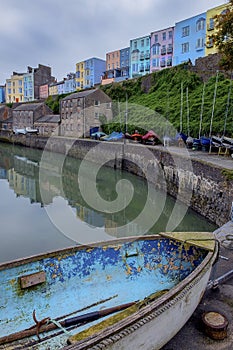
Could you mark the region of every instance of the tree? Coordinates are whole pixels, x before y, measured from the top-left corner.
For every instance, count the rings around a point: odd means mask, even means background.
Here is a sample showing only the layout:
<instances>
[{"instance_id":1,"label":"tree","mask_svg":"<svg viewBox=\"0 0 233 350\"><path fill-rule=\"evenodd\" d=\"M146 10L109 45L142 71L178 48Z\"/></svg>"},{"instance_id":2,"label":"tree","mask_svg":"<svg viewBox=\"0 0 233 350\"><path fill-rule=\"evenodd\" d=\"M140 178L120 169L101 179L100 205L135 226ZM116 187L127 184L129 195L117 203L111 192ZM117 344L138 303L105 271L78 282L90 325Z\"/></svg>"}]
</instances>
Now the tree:
<instances>
[{"instance_id":1,"label":"tree","mask_svg":"<svg viewBox=\"0 0 233 350\"><path fill-rule=\"evenodd\" d=\"M221 54L221 58L219 63L222 68L226 70L233 70L233 0L229 0L229 2L226 6L226 10L220 14L215 16L216 29L217 29L216 33L209 37L211 38L218 49L219 53Z\"/></svg>"}]
</instances>

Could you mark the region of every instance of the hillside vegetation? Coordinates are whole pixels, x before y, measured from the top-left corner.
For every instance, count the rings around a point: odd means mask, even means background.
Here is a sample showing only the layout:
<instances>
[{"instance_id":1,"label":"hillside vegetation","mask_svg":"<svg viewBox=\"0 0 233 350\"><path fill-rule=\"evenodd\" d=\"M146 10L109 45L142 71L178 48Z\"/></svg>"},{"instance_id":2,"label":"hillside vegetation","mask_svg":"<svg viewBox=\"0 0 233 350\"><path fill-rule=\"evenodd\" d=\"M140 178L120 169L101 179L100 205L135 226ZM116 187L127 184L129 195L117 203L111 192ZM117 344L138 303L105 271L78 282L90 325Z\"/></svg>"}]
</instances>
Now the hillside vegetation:
<instances>
[{"instance_id":1,"label":"hillside vegetation","mask_svg":"<svg viewBox=\"0 0 233 350\"><path fill-rule=\"evenodd\" d=\"M110 129L118 129L125 130L124 122L127 120L127 131L132 132L134 128L139 129L154 129L155 132L160 132L169 125L172 124L177 131L181 131L193 137L198 137L200 126L200 120L202 117L201 130L201 135L209 136L211 120L213 121L211 135L223 134L233 137L233 121L232 98L231 81L225 78L222 73L218 73L217 76L213 76L204 84L201 78L184 64L170 68L142 77L133 80L129 80L104 86L100 88L115 101L114 108L114 120L116 124L108 125L108 130L104 127L105 131L111 131Z\"/></svg>"}]
</instances>

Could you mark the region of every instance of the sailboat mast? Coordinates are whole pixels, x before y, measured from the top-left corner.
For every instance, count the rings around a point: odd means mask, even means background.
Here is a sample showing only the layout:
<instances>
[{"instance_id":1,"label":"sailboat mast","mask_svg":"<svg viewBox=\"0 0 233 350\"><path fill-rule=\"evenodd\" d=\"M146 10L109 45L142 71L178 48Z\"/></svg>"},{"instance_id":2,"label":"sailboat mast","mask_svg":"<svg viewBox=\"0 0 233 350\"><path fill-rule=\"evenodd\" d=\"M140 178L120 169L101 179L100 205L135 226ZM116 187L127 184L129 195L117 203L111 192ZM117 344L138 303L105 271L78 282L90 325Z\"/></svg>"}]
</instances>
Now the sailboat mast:
<instances>
[{"instance_id":1,"label":"sailboat mast","mask_svg":"<svg viewBox=\"0 0 233 350\"><path fill-rule=\"evenodd\" d=\"M199 132L199 140L201 136L202 122L203 118L204 102L205 86L205 82L203 85L202 99L201 108L200 117Z\"/></svg>"},{"instance_id":2,"label":"sailboat mast","mask_svg":"<svg viewBox=\"0 0 233 350\"><path fill-rule=\"evenodd\" d=\"M223 136L225 136L226 128L228 114L229 110L230 100L232 85L232 78L231 76L229 91L228 93L227 104L225 115L224 126L223 132Z\"/></svg>"},{"instance_id":3,"label":"sailboat mast","mask_svg":"<svg viewBox=\"0 0 233 350\"><path fill-rule=\"evenodd\" d=\"M183 82L181 82L181 94L180 109L180 133L182 132L183 118Z\"/></svg>"},{"instance_id":4,"label":"sailboat mast","mask_svg":"<svg viewBox=\"0 0 233 350\"><path fill-rule=\"evenodd\" d=\"M214 96L213 101L212 112L210 126L209 137L213 136L212 135L212 131L213 121L215 106L217 92L217 88L219 73L219 71L217 71L215 85Z\"/></svg>"},{"instance_id":5,"label":"sailboat mast","mask_svg":"<svg viewBox=\"0 0 233 350\"><path fill-rule=\"evenodd\" d=\"M186 99L187 115L187 131L188 137L190 136L190 132L189 117L189 106L188 91L188 86L186 89Z\"/></svg>"}]
</instances>

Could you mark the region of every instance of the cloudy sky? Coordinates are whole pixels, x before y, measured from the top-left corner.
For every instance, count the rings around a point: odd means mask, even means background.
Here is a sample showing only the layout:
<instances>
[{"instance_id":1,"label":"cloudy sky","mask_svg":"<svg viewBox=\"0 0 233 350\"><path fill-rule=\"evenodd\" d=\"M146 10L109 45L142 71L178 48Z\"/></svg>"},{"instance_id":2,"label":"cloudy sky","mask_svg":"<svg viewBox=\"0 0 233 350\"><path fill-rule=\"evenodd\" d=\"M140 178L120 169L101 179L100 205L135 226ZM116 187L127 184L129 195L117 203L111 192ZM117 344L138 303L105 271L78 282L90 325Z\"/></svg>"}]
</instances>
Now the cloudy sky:
<instances>
[{"instance_id":1,"label":"cloudy sky","mask_svg":"<svg viewBox=\"0 0 233 350\"><path fill-rule=\"evenodd\" d=\"M70 72L74 72L76 63L92 57L106 58L106 52L117 50L129 46L130 39L150 34L153 31L167 28L182 20L204 12L208 9L226 3L228 0L19 0L1 0L0 9L0 85L4 84L6 79L10 77L13 72L27 72L27 66L37 67L39 63L51 66L53 76L60 80Z\"/></svg>"}]
</instances>

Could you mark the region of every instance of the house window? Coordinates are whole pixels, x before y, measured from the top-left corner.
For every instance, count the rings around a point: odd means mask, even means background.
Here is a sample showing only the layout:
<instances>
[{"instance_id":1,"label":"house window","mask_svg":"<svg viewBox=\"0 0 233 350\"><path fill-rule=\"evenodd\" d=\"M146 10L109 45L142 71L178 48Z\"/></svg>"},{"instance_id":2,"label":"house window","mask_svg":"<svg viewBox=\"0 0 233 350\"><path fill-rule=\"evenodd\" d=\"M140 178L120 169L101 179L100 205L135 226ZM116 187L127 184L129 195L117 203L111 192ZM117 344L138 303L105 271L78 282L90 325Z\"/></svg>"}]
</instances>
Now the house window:
<instances>
[{"instance_id":1,"label":"house window","mask_svg":"<svg viewBox=\"0 0 233 350\"><path fill-rule=\"evenodd\" d=\"M152 66L155 67L159 67L159 58L156 58L152 60Z\"/></svg>"},{"instance_id":2,"label":"house window","mask_svg":"<svg viewBox=\"0 0 233 350\"><path fill-rule=\"evenodd\" d=\"M132 64L132 71L134 72L138 72L138 64L136 63L137 64Z\"/></svg>"},{"instance_id":3,"label":"house window","mask_svg":"<svg viewBox=\"0 0 233 350\"><path fill-rule=\"evenodd\" d=\"M212 18L209 19L208 30L213 30L214 28L214 19Z\"/></svg>"},{"instance_id":4,"label":"house window","mask_svg":"<svg viewBox=\"0 0 233 350\"><path fill-rule=\"evenodd\" d=\"M95 106L100 106L100 101L99 100L95 100L94 103Z\"/></svg>"},{"instance_id":5,"label":"house window","mask_svg":"<svg viewBox=\"0 0 233 350\"><path fill-rule=\"evenodd\" d=\"M134 49L137 49L137 41L134 41Z\"/></svg>"},{"instance_id":6,"label":"house window","mask_svg":"<svg viewBox=\"0 0 233 350\"><path fill-rule=\"evenodd\" d=\"M141 46L144 47L144 39L142 39L141 42Z\"/></svg>"},{"instance_id":7,"label":"house window","mask_svg":"<svg viewBox=\"0 0 233 350\"><path fill-rule=\"evenodd\" d=\"M150 39L148 38L146 38L146 46L149 46L150 44Z\"/></svg>"},{"instance_id":8,"label":"house window","mask_svg":"<svg viewBox=\"0 0 233 350\"><path fill-rule=\"evenodd\" d=\"M164 54L166 54L166 45L162 45L161 52L162 56Z\"/></svg>"},{"instance_id":9,"label":"house window","mask_svg":"<svg viewBox=\"0 0 233 350\"><path fill-rule=\"evenodd\" d=\"M99 113L97 112L95 112L95 119L99 119Z\"/></svg>"},{"instance_id":10,"label":"house window","mask_svg":"<svg viewBox=\"0 0 233 350\"><path fill-rule=\"evenodd\" d=\"M208 48L212 48L213 46L213 38L208 38L208 42L206 44L207 49Z\"/></svg>"},{"instance_id":11,"label":"house window","mask_svg":"<svg viewBox=\"0 0 233 350\"><path fill-rule=\"evenodd\" d=\"M190 31L190 27L188 26L186 26L182 28L182 37L189 36Z\"/></svg>"},{"instance_id":12,"label":"house window","mask_svg":"<svg viewBox=\"0 0 233 350\"><path fill-rule=\"evenodd\" d=\"M163 32L162 35L162 39L163 41L166 40L166 32Z\"/></svg>"},{"instance_id":13,"label":"house window","mask_svg":"<svg viewBox=\"0 0 233 350\"><path fill-rule=\"evenodd\" d=\"M196 45L196 49L202 49L204 46L204 39L203 38L199 38L198 40L197 38Z\"/></svg>"},{"instance_id":14,"label":"house window","mask_svg":"<svg viewBox=\"0 0 233 350\"><path fill-rule=\"evenodd\" d=\"M185 43L183 43L182 46L182 53L186 53L189 52L189 43L187 42Z\"/></svg>"},{"instance_id":15,"label":"house window","mask_svg":"<svg viewBox=\"0 0 233 350\"><path fill-rule=\"evenodd\" d=\"M173 32L171 31L168 32L169 39L172 39L173 37Z\"/></svg>"},{"instance_id":16,"label":"house window","mask_svg":"<svg viewBox=\"0 0 233 350\"><path fill-rule=\"evenodd\" d=\"M161 45L157 44L153 46L152 50L152 54L155 55L159 55L160 50L160 46Z\"/></svg>"},{"instance_id":17,"label":"house window","mask_svg":"<svg viewBox=\"0 0 233 350\"><path fill-rule=\"evenodd\" d=\"M196 31L204 30L205 26L205 19L204 18L200 18L196 23Z\"/></svg>"},{"instance_id":18,"label":"house window","mask_svg":"<svg viewBox=\"0 0 233 350\"><path fill-rule=\"evenodd\" d=\"M158 41L158 34L155 34L154 37L154 42L157 43Z\"/></svg>"}]
</instances>

